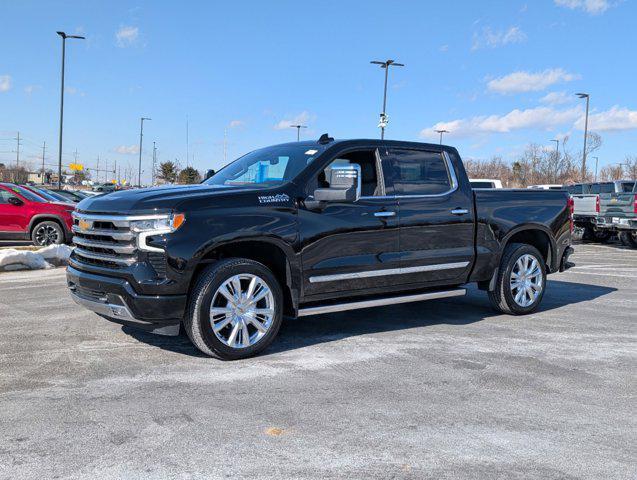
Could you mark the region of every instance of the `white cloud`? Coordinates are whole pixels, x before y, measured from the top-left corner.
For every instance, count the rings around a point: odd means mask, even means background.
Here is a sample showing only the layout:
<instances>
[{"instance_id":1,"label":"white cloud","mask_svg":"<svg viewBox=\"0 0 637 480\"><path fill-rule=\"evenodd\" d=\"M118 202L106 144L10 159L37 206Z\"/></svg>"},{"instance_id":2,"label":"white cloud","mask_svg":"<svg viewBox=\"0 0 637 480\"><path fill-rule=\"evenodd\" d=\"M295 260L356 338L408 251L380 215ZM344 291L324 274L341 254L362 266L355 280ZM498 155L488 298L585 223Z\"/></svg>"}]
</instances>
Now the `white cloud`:
<instances>
[{"instance_id":1,"label":"white cloud","mask_svg":"<svg viewBox=\"0 0 637 480\"><path fill-rule=\"evenodd\" d=\"M439 51L442 52L447 52L449 50L449 46L448 44L444 44L439 47Z\"/></svg>"},{"instance_id":2,"label":"white cloud","mask_svg":"<svg viewBox=\"0 0 637 480\"><path fill-rule=\"evenodd\" d=\"M36 91L41 89L42 87L39 85L28 85L24 88L24 92L28 95L30 95Z\"/></svg>"},{"instance_id":3,"label":"white cloud","mask_svg":"<svg viewBox=\"0 0 637 480\"><path fill-rule=\"evenodd\" d=\"M484 27L480 33L474 33L472 46L471 50L477 50L483 48L494 48L514 43L519 43L523 42L527 39L527 35L517 26L510 26L507 30L501 31L494 31L489 27Z\"/></svg>"},{"instance_id":4,"label":"white cloud","mask_svg":"<svg viewBox=\"0 0 637 480\"><path fill-rule=\"evenodd\" d=\"M122 26L115 34L117 46L123 48L131 46L135 44L139 36L139 31L138 27L128 26Z\"/></svg>"},{"instance_id":5,"label":"white cloud","mask_svg":"<svg viewBox=\"0 0 637 480\"><path fill-rule=\"evenodd\" d=\"M129 146L125 145L121 145L115 148L114 147L114 152L121 154L131 155L134 154L138 154L139 152L139 146L137 145L131 145Z\"/></svg>"},{"instance_id":6,"label":"white cloud","mask_svg":"<svg viewBox=\"0 0 637 480\"><path fill-rule=\"evenodd\" d=\"M546 95L540 99L541 103L552 105L561 105L571 103L575 100L575 96L567 94L568 93L561 91L563 92L551 92Z\"/></svg>"},{"instance_id":7,"label":"white cloud","mask_svg":"<svg viewBox=\"0 0 637 480\"><path fill-rule=\"evenodd\" d=\"M0 92L7 92L11 87L12 80L10 75L0 75Z\"/></svg>"},{"instance_id":8,"label":"white cloud","mask_svg":"<svg viewBox=\"0 0 637 480\"><path fill-rule=\"evenodd\" d=\"M627 108L616 105L605 111L589 115L589 130L600 132L603 131L616 131L637 129L637 110L630 110ZM581 130L584 130L584 118L582 115L575 124L575 127Z\"/></svg>"},{"instance_id":9,"label":"white cloud","mask_svg":"<svg viewBox=\"0 0 637 480\"><path fill-rule=\"evenodd\" d=\"M436 139L437 135L434 130L448 130L451 135L458 137L466 137L480 134L505 133L515 130L532 128L541 129L551 129L557 126L573 122L581 116L582 110L580 106L565 110L557 110L553 108L542 106L523 110L515 109L506 114L502 115L477 116L465 119L458 119L447 122L440 122L429 128L423 129L420 133L420 137Z\"/></svg>"},{"instance_id":10,"label":"white cloud","mask_svg":"<svg viewBox=\"0 0 637 480\"><path fill-rule=\"evenodd\" d=\"M237 119L238 120L233 120L229 123L229 127L232 128L237 128L245 126L245 122Z\"/></svg>"},{"instance_id":11,"label":"white cloud","mask_svg":"<svg viewBox=\"0 0 637 480\"><path fill-rule=\"evenodd\" d=\"M278 130L282 130L287 129L294 125L302 124L307 124L309 120L314 118L309 112L304 111L299 114L293 117L294 118L284 119L280 121L274 125L274 129Z\"/></svg>"},{"instance_id":12,"label":"white cloud","mask_svg":"<svg viewBox=\"0 0 637 480\"><path fill-rule=\"evenodd\" d=\"M554 0L554 3L558 6L568 8L573 10L578 9L582 10L591 15L596 15L604 13L607 9L611 7L611 2L608 0Z\"/></svg>"},{"instance_id":13,"label":"white cloud","mask_svg":"<svg viewBox=\"0 0 637 480\"><path fill-rule=\"evenodd\" d=\"M514 72L510 74L489 81L487 84L488 90L502 94L536 91L541 91L556 83L573 81L581 77L578 75L569 73L560 68L555 69L547 69L541 72L534 73L523 71Z\"/></svg>"}]
</instances>

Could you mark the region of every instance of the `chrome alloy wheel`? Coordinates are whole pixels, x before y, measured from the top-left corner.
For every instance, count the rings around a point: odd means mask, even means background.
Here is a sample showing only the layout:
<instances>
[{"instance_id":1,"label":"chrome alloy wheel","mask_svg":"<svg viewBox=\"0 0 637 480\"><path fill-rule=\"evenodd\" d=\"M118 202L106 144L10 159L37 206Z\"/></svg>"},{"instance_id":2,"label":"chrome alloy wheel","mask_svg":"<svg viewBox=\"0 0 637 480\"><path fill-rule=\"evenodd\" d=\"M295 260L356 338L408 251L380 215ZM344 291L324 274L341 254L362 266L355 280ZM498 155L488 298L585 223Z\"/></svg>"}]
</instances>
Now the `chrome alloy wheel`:
<instances>
[{"instance_id":1,"label":"chrome alloy wheel","mask_svg":"<svg viewBox=\"0 0 637 480\"><path fill-rule=\"evenodd\" d=\"M543 279L542 270L538 261L533 255L525 254L520 257L515 264L511 272L510 281L510 289L515 302L522 307L529 307L535 302L542 292L543 286Z\"/></svg>"},{"instance_id":2,"label":"chrome alloy wheel","mask_svg":"<svg viewBox=\"0 0 637 480\"><path fill-rule=\"evenodd\" d=\"M59 234L57 230L53 227L49 225L43 225L38 227L35 233L35 238L38 245L46 246L58 243L59 239Z\"/></svg>"},{"instance_id":3,"label":"chrome alloy wheel","mask_svg":"<svg viewBox=\"0 0 637 480\"><path fill-rule=\"evenodd\" d=\"M210 320L212 328L217 338L224 344L232 348L245 348L254 345L267 333L273 322L275 305L273 293L267 283L261 278L252 274L240 274L232 277L223 282L216 291L213 296L210 309Z\"/></svg>"}]
</instances>

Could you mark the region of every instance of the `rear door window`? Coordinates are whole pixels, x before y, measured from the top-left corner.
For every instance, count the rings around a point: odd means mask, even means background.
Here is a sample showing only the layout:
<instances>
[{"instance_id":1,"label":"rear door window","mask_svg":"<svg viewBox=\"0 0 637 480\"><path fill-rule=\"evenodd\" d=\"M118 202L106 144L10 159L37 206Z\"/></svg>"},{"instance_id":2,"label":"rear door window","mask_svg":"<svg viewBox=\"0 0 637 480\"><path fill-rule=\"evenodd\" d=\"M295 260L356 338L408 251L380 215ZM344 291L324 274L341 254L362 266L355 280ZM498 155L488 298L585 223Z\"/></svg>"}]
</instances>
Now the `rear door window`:
<instances>
[{"instance_id":1,"label":"rear door window","mask_svg":"<svg viewBox=\"0 0 637 480\"><path fill-rule=\"evenodd\" d=\"M399 195L429 195L442 194L452 189L452 180L445 161L441 153L416 150L400 149L389 149L387 157L388 167L393 186L394 194Z\"/></svg>"}]
</instances>

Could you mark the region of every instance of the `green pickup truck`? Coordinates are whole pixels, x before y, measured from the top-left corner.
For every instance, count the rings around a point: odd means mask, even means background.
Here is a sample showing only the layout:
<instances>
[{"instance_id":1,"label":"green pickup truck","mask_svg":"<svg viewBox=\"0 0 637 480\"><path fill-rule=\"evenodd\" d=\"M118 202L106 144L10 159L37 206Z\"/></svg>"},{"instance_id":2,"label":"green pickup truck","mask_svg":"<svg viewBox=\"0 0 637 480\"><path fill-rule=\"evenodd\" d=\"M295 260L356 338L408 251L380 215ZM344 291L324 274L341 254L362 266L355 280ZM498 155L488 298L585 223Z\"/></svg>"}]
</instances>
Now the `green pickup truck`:
<instances>
[{"instance_id":1,"label":"green pickup truck","mask_svg":"<svg viewBox=\"0 0 637 480\"><path fill-rule=\"evenodd\" d=\"M616 231L621 242L625 245L633 248L637 248L637 182L633 181L623 182L623 192L604 193L600 193L599 197L600 213L599 212L598 226L611 231ZM629 190L627 186L633 186Z\"/></svg>"}]
</instances>

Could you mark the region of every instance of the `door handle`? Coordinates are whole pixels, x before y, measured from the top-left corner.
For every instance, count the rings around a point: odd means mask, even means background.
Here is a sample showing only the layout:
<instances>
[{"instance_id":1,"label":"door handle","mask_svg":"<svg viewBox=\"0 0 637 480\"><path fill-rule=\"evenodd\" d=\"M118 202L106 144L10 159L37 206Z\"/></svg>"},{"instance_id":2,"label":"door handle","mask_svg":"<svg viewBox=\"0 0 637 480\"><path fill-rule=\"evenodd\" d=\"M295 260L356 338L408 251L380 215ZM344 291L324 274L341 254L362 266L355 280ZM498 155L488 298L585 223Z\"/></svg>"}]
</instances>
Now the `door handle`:
<instances>
[{"instance_id":1,"label":"door handle","mask_svg":"<svg viewBox=\"0 0 637 480\"><path fill-rule=\"evenodd\" d=\"M464 215L469 213L469 210L467 209L461 208L457 208L450 211L454 215Z\"/></svg>"},{"instance_id":2,"label":"door handle","mask_svg":"<svg viewBox=\"0 0 637 480\"><path fill-rule=\"evenodd\" d=\"M374 215L376 217L392 217L396 215L396 212L394 211L378 211L380 212L375 212Z\"/></svg>"}]
</instances>

